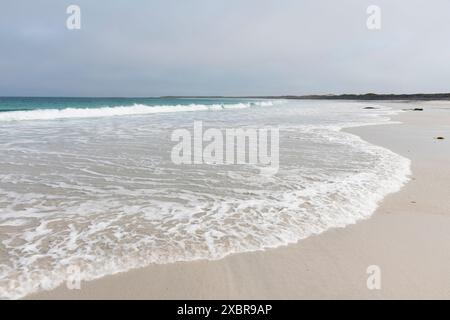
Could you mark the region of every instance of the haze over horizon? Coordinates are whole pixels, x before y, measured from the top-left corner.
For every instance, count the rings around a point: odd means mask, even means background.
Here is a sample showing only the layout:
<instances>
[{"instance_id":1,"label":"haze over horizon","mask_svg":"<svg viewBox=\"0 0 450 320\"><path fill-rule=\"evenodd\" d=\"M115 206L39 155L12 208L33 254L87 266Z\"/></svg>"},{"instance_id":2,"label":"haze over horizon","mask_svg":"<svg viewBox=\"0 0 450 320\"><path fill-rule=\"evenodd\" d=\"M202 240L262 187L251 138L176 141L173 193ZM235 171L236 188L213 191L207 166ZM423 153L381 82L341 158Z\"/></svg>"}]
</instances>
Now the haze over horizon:
<instances>
[{"instance_id":1,"label":"haze over horizon","mask_svg":"<svg viewBox=\"0 0 450 320\"><path fill-rule=\"evenodd\" d=\"M248 96L334 94L363 94L371 92L382 94L427 93L443 93L449 91L450 63L448 59L450 26L448 16L450 5L449 1L439 0L428 3L419 0L377 1L344 0L338 5L332 1L286 0L281 3L267 0L225 1L194 0L187 3L173 0L163 1L149 1L137 0L133 4L120 1L94 2L85 0L52 2L45 0L35 3L19 0L12 3L2 3L0 13L0 96L121 97L194 96ZM367 6L377 4L382 9L382 29L376 31L366 29ZM67 30L66 25L66 9L71 3L81 7L81 30Z\"/></svg>"}]
</instances>

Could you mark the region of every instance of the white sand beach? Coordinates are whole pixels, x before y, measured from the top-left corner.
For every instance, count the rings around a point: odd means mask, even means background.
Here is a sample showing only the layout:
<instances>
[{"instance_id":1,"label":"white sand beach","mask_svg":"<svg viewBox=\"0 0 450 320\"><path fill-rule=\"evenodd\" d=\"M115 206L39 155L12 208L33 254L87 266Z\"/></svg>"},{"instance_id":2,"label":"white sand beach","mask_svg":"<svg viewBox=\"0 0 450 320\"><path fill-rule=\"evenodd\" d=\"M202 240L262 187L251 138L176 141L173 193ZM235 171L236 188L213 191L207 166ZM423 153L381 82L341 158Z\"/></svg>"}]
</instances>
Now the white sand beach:
<instances>
[{"instance_id":1,"label":"white sand beach","mask_svg":"<svg viewBox=\"0 0 450 320\"><path fill-rule=\"evenodd\" d=\"M389 103L396 108L424 107L424 111L408 111L392 118L403 123L352 128L348 131L361 137L368 142L385 147L412 160L412 180L399 192L386 197L374 215L368 219L343 228L329 230L319 235L307 238L294 245L259 252L236 254L217 261L199 261L158 265L154 265L82 283L81 290L69 290L63 285L53 290L30 295L28 299L330 299L406 299L410 298L429 299L450 299L450 102L415 102L411 103ZM378 265L381 270L381 290L368 290L366 283L367 277L366 268L371 265ZM441 135L444 140L436 140Z\"/></svg>"}]
</instances>

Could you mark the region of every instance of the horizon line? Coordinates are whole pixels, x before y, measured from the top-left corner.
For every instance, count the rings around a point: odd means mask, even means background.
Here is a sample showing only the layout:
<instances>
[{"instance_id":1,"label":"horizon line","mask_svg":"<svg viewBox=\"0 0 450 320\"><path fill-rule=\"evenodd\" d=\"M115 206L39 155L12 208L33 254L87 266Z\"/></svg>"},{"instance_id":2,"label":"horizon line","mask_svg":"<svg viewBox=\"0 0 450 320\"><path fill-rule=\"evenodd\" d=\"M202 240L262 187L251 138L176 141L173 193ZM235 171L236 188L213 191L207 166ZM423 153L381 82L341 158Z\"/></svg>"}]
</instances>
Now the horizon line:
<instances>
[{"instance_id":1,"label":"horizon line","mask_svg":"<svg viewBox=\"0 0 450 320\"><path fill-rule=\"evenodd\" d=\"M302 95L294 94L270 95L170 95L148 96L58 96L44 95L40 96L24 95L25 96L17 95L0 96L0 98L61 98L74 99L78 98L85 99L133 99L131 98L140 99L151 99L172 98L176 99L185 98L199 98L197 99L206 98L243 98L251 99L266 98L278 99L285 98L299 99L302 98L311 98L354 97L381 97L385 96L394 97L423 96L423 97L440 96L450 96L450 92L438 93L372 93L342 93L336 94L332 93L326 94L306 94Z\"/></svg>"}]
</instances>

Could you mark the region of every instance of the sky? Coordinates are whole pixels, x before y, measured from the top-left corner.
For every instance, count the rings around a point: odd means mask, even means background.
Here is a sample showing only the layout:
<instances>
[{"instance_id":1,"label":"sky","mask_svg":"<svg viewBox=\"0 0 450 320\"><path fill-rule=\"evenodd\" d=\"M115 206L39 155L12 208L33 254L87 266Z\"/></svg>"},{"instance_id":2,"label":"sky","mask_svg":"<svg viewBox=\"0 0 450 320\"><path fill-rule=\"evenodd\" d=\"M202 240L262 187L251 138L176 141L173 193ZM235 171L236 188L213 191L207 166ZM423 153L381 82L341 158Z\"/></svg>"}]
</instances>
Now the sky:
<instances>
[{"instance_id":1,"label":"sky","mask_svg":"<svg viewBox=\"0 0 450 320\"><path fill-rule=\"evenodd\" d=\"M260 95L366 93L429 93L450 91L450 0L339 0L135 0L131 1L119 0L35 0L0 0L0 96L119 96L142 97L169 95ZM66 28L67 7L74 4L81 8L81 30L70 30ZM368 30L366 23L369 16L366 11L369 5L377 5L381 10L381 30Z\"/></svg>"}]
</instances>

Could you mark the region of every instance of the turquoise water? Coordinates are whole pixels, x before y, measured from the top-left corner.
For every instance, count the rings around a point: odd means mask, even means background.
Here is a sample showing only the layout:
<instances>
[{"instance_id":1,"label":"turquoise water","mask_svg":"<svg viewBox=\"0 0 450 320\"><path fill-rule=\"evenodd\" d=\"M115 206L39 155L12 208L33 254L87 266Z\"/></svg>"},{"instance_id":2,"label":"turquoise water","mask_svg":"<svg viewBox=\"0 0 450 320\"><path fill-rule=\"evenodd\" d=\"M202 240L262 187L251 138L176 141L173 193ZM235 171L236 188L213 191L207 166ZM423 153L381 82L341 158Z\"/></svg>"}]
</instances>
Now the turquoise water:
<instances>
[{"instance_id":1,"label":"turquoise water","mask_svg":"<svg viewBox=\"0 0 450 320\"><path fill-rule=\"evenodd\" d=\"M55 109L59 110L69 108L95 108L112 107L140 105L152 106L171 105L185 105L198 104L207 105L222 104L226 105L230 104L234 104L245 101L251 101L251 99L234 99L230 98L224 99L212 99L206 98L202 99L196 98L83 98L49 97L0 97L0 112L21 111L44 109Z\"/></svg>"},{"instance_id":2,"label":"turquoise water","mask_svg":"<svg viewBox=\"0 0 450 320\"><path fill-rule=\"evenodd\" d=\"M0 98L0 122L39 120L72 119L77 118L94 118L124 116L138 116L161 113L170 113L232 109L239 109L248 108L254 106L264 106L274 104L270 101L266 101L253 99L239 99L175 98L28 98Z\"/></svg>"}]
</instances>

